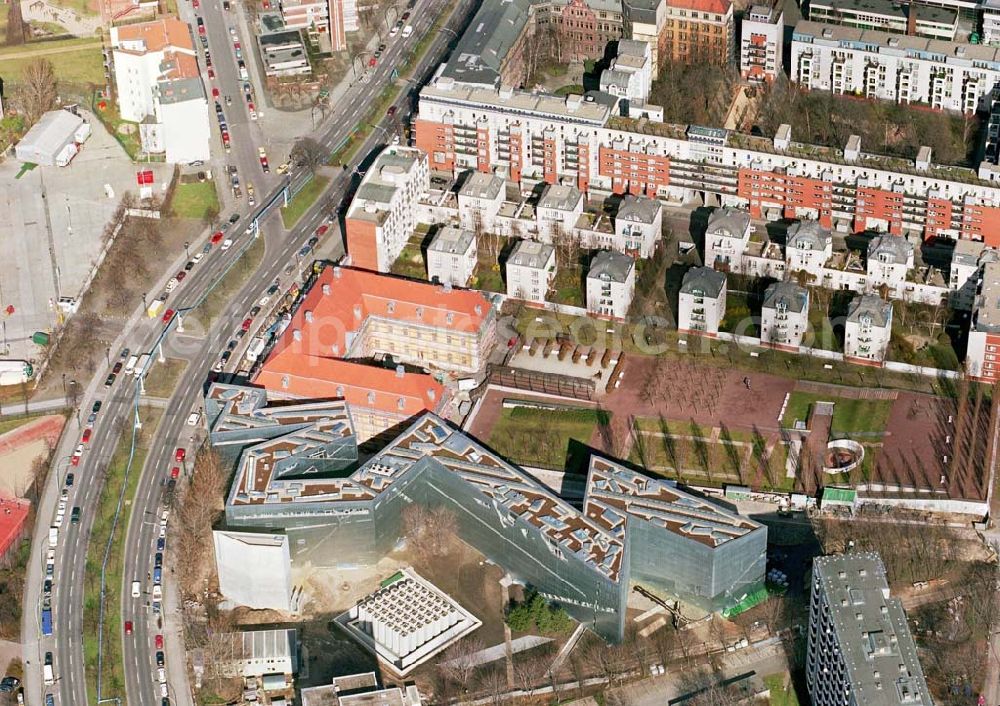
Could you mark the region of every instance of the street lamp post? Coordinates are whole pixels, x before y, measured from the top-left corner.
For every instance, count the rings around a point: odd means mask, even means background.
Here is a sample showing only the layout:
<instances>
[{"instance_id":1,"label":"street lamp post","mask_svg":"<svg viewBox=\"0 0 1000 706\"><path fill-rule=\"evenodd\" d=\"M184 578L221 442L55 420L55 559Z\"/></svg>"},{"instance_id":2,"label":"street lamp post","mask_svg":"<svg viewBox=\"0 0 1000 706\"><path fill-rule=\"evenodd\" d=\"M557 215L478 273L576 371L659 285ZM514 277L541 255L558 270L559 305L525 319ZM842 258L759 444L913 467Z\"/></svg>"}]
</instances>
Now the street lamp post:
<instances>
[{"instance_id":1,"label":"street lamp post","mask_svg":"<svg viewBox=\"0 0 1000 706\"><path fill-rule=\"evenodd\" d=\"M147 301L146 297L147 297L146 293L142 293L141 298L142 296L143 309L144 311L148 310Z\"/></svg>"},{"instance_id":2,"label":"street lamp post","mask_svg":"<svg viewBox=\"0 0 1000 706\"><path fill-rule=\"evenodd\" d=\"M186 259L190 259L189 249L190 243L187 241L185 241L184 246L186 255Z\"/></svg>"},{"instance_id":3,"label":"street lamp post","mask_svg":"<svg viewBox=\"0 0 1000 706\"><path fill-rule=\"evenodd\" d=\"M106 361L109 366L110 364L110 346L106 346Z\"/></svg>"}]
</instances>

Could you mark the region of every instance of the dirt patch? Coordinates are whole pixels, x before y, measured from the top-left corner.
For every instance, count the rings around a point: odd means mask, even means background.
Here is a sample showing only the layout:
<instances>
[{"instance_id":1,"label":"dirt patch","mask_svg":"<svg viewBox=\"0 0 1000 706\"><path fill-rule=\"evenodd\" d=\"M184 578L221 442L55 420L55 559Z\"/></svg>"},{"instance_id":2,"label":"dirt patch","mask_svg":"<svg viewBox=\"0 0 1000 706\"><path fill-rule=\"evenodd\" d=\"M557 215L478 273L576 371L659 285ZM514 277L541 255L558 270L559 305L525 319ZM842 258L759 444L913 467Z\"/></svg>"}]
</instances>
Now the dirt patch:
<instances>
[{"instance_id":1,"label":"dirt patch","mask_svg":"<svg viewBox=\"0 0 1000 706\"><path fill-rule=\"evenodd\" d=\"M36 458L46 458L57 442L65 420L61 415L47 415L0 436L0 495L13 495L17 497L26 497L33 481L32 466Z\"/></svg>"}]
</instances>

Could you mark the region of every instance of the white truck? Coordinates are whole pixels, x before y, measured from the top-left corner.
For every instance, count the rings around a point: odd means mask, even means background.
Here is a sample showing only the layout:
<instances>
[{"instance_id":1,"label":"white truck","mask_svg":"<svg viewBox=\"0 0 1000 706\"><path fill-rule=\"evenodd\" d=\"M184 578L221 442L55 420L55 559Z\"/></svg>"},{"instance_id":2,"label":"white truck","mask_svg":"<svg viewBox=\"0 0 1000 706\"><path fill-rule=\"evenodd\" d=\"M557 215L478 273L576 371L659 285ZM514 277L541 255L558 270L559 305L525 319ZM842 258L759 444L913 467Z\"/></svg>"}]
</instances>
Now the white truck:
<instances>
[{"instance_id":1,"label":"white truck","mask_svg":"<svg viewBox=\"0 0 1000 706\"><path fill-rule=\"evenodd\" d=\"M54 676L53 669L51 664L45 664L43 667L43 680L45 686L50 686L54 685Z\"/></svg>"},{"instance_id":2,"label":"white truck","mask_svg":"<svg viewBox=\"0 0 1000 706\"><path fill-rule=\"evenodd\" d=\"M129 356L129 358L124 368L124 375L131 375L134 373L139 357L135 355Z\"/></svg>"},{"instance_id":3,"label":"white truck","mask_svg":"<svg viewBox=\"0 0 1000 706\"><path fill-rule=\"evenodd\" d=\"M0 360L0 386L20 384L27 382L33 377L33 366L25 360Z\"/></svg>"},{"instance_id":4,"label":"white truck","mask_svg":"<svg viewBox=\"0 0 1000 706\"><path fill-rule=\"evenodd\" d=\"M58 527L54 526L50 526L49 533L49 547L55 549L58 545L58 535L59 531Z\"/></svg>"},{"instance_id":5,"label":"white truck","mask_svg":"<svg viewBox=\"0 0 1000 706\"><path fill-rule=\"evenodd\" d=\"M265 346L265 339L261 336L257 336L252 339L248 347L245 355L247 360L250 362L255 362L263 351Z\"/></svg>"}]
</instances>

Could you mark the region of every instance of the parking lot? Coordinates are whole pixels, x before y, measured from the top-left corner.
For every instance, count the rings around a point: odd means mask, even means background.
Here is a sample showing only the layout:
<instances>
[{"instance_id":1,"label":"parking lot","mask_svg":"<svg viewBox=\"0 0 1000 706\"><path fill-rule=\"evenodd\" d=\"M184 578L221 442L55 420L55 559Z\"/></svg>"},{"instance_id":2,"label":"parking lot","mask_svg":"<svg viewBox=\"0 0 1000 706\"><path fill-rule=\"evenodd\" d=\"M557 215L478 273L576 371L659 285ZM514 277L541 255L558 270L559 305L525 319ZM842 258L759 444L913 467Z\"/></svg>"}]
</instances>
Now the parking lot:
<instances>
[{"instance_id":1,"label":"parking lot","mask_svg":"<svg viewBox=\"0 0 1000 706\"><path fill-rule=\"evenodd\" d=\"M92 134L72 163L64 168L38 166L17 178L21 163L11 158L0 165L0 241L5 244L4 255L0 260L0 309L3 325L0 329L0 356L17 359L37 359L39 350L30 340L34 331L52 331L59 322L58 297L78 298L101 251L103 230L114 213L123 192L136 190L136 169L114 139L91 114L81 113L91 124ZM165 164L140 165L154 171L157 189L170 179L170 167ZM13 314L5 313L10 305L14 307Z\"/></svg>"}]
</instances>

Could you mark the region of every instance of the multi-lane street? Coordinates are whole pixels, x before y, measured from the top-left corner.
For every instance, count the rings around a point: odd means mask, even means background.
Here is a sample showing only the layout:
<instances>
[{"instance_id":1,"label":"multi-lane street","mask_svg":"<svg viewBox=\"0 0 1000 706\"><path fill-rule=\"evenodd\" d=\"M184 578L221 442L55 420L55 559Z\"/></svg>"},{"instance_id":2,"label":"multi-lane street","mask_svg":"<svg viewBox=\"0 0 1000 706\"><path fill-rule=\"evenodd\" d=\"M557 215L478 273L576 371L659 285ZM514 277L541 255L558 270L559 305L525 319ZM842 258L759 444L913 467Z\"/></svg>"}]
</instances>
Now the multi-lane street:
<instances>
[{"instance_id":1,"label":"multi-lane street","mask_svg":"<svg viewBox=\"0 0 1000 706\"><path fill-rule=\"evenodd\" d=\"M191 447L192 428L185 424L189 411L197 406L206 375L246 310L294 258L297 251L328 216L329 204L340 204L348 192L355 165L388 136L389 119L379 116L379 123L347 169L333 179L327 190L291 233L282 236L279 222L265 220L261 230L267 242L264 261L188 355L188 370L167 405L143 469L133 468L132 473L142 473L134 502L120 517L127 527L122 593L122 621L133 621L134 634L123 638L127 696L130 703L151 704L160 700L154 645L157 622L149 607L152 583L148 578L158 535L163 486L177 446ZM64 485L66 460L78 440L74 428L67 432L57 453L53 472L40 507L27 580L24 623L26 672L25 684L30 703L42 703L45 693L54 693L58 704L87 704L82 626L86 558L92 523L90 509L96 506L102 488L101 470L108 463L123 433L131 434L138 399L137 383L126 377L109 390L103 386L103 373L92 382L80 406L85 419L95 399L103 399L87 453L75 471L76 483L67 489L69 504L82 507L80 524L64 524L56 554L52 599L54 634L51 638L40 637L40 615L48 522ZM235 25L235 18L213 0L200 4L219 86L232 84L233 104L224 107L233 147L219 162L238 167L242 181L253 180L262 204L283 187L282 176L261 174L256 148L261 139L259 123L250 120L239 89L229 27ZM354 83L313 137L331 149L345 140L393 76L398 63L429 29L441 7L428 1L413 14L414 36L393 41L365 82ZM218 279L249 237L243 234L249 219L243 218L230 233L238 236L236 246L226 253L215 249L191 274L166 306L179 311L198 302ZM457 5L450 19L450 31L440 32L414 72L416 78L426 77L441 60L473 5L465 0ZM164 330L161 320L146 318L138 308L118 342L136 352L150 352ZM40 665L47 651L52 653L56 685L43 686ZM397 120L405 121L410 109L410 96L404 91L397 102ZM141 598L132 598L130 587L134 578L142 584ZM172 703L189 703L189 694L170 694ZM165 271L164 280L184 264L180 260ZM296 173L291 179L299 184L306 176ZM106 610L114 612L120 607L107 604Z\"/></svg>"}]
</instances>

